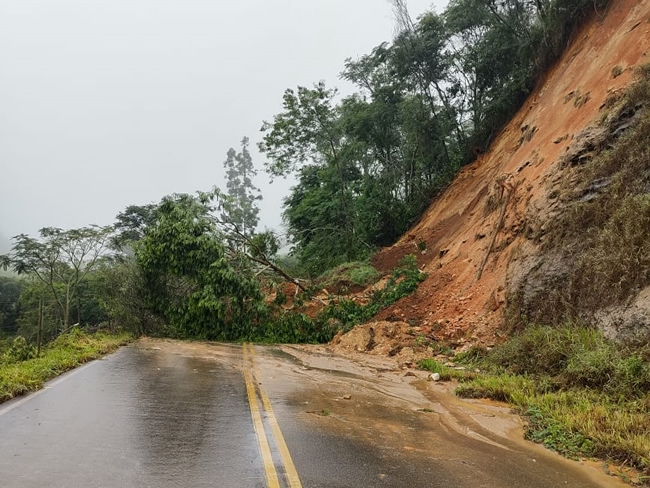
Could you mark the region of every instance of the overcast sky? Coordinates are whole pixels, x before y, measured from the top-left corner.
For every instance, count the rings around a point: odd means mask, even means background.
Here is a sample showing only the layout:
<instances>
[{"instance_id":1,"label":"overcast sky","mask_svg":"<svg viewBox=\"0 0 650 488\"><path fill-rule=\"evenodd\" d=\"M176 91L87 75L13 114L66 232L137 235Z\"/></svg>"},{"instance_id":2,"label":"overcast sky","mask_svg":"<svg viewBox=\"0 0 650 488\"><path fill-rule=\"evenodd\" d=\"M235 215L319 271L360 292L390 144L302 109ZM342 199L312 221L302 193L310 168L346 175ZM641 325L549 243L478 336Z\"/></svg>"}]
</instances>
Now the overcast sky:
<instances>
[{"instance_id":1,"label":"overcast sky","mask_svg":"<svg viewBox=\"0 0 650 488\"><path fill-rule=\"evenodd\" d=\"M284 89L323 80L349 94L350 88L338 79L345 58L366 54L376 45L393 37L394 21L389 1L379 0L0 0L0 238L23 233L34 234L43 226L70 228L94 224L112 224L115 215L128 205L151 203L170 193L210 189L215 184L225 189L222 165L229 147L237 147L243 135L249 136L253 146L259 139L261 123L280 111ZM269 186L267 176L261 172L256 183L262 188L261 225L280 227L281 201L288 191L288 182L278 181ZM432 7L439 13L447 1L409 0L408 5L413 18ZM263 158L253 150L255 166L262 168Z\"/></svg>"}]
</instances>

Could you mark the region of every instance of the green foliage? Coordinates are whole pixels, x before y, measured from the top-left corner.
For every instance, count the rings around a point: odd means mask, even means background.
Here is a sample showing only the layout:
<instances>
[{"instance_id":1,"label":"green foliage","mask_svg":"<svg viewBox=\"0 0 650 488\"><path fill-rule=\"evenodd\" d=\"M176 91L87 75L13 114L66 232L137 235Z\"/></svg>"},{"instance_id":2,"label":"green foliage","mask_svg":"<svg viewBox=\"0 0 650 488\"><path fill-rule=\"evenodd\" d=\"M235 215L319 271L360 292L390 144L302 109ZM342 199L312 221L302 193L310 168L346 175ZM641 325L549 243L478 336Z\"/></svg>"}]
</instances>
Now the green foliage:
<instances>
[{"instance_id":1,"label":"green foliage","mask_svg":"<svg viewBox=\"0 0 650 488\"><path fill-rule=\"evenodd\" d=\"M241 142L241 152L237 153L233 148L229 149L224 166L226 170L227 185L227 193L230 198L229 204L222 214L221 218L234 225L243 236L248 237L253 236L259 220L259 209L256 202L262 199L259 189L254 186L252 179L257 173L254 167L251 155L248 149L249 141L248 137L244 137Z\"/></svg>"},{"instance_id":2,"label":"green foliage","mask_svg":"<svg viewBox=\"0 0 650 488\"><path fill-rule=\"evenodd\" d=\"M347 299L334 300L313 318L296 311L287 312L275 317L268 324L265 330L264 340L274 342L281 342L287 337L295 339L289 342L305 342L318 343L330 341L336 333L349 331L355 326L372 318L381 310L391 305L400 299L414 292L418 285L427 277L417 267L415 256L409 255L402 259L400 267L395 270L383 289L376 291L368 304L362 305Z\"/></svg>"},{"instance_id":3,"label":"green foliage","mask_svg":"<svg viewBox=\"0 0 650 488\"><path fill-rule=\"evenodd\" d=\"M142 206L134 205L130 205L116 216L115 228L116 232L112 239L111 245L117 249L124 249L129 247L144 237L145 228L155 223L157 216L157 206L153 204L148 204Z\"/></svg>"},{"instance_id":4,"label":"green foliage","mask_svg":"<svg viewBox=\"0 0 650 488\"><path fill-rule=\"evenodd\" d=\"M0 403L22 394L42 388L44 382L81 364L100 357L115 350L121 345L125 344L132 338L128 334L110 335L99 333L91 335L76 330L67 334L63 334L45 347L40 357L35 357L30 347L21 341L19 357L5 358L0 363Z\"/></svg>"},{"instance_id":5,"label":"green foliage","mask_svg":"<svg viewBox=\"0 0 650 488\"><path fill-rule=\"evenodd\" d=\"M487 349L481 346L477 346L473 345L468 349L466 351L460 352L454 355L454 362L461 364L475 364L479 362L488 353Z\"/></svg>"},{"instance_id":6,"label":"green foliage","mask_svg":"<svg viewBox=\"0 0 650 488\"><path fill-rule=\"evenodd\" d=\"M336 332L336 329L328 322L317 319L313 319L303 313L297 312L286 312L278 316L273 316L263 326L258 328L251 334L250 339L255 341L273 343L325 343L330 341Z\"/></svg>"},{"instance_id":7,"label":"green foliage","mask_svg":"<svg viewBox=\"0 0 650 488\"><path fill-rule=\"evenodd\" d=\"M650 410L650 400L646 397L618 397L588 389L575 388L570 390L546 391L545 383L538 378L533 380L525 377L508 375L490 376L481 375L476 379L457 388L456 392L459 396L473 398L488 398L513 404L527 420L526 437L572 458L594 456L625 464L637 469L646 476L650 475L650 460L647 454L650 448L650 429L647 420Z\"/></svg>"},{"instance_id":8,"label":"green foliage","mask_svg":"<svg viewBox=\"0 0 650 488\"><path fill-rule=\"evenodd\" d=\"M359 92L338 102L335 91L322 84L284 91L283 110L261 128L265 135L259 149L269 157L265 168L275 177L294 173L297 181L285 203L284 217L296 254L312 277L343 263L362 259L378 247L391 245L415 222L436 195L450 183L459 168L483 152L532 91L536 81L565 48L571 35L596 8L609 4L607 0L517 0L502 2L491 0L452 0L442 16L429 11L413 22L402 1L394 1L398 22L398 33L392 43L384 42L357 60L347 59L341 77L357 86Z\"/></svg>"},{"instance_id":9,"label":"green foliage","mask_svg":"<svg viewBox=\"0 0 650 488\"><path fill-rule=\"evenodd\" d=\"M341 183L335 167L318 164L301 168L298 173L298 182L285 202L284 220L287 225L289 238L293 243L292 252L299 260L310 276L317 276L326 270L347 261L362 259L368 254L369 250L362 242L353 235L352 226L353 211L348 204L351 197L345 183Z\"/></svg>"},{"instance_id":10,"label":"green foliage","mask_svg":"<svg viewBox=\"0 0 650 488\"><path fill-rule=\"evenodd\" d=\"M28 360L36 356L36 348L28 344L24 337L18 336L13 339L10 347L0 356L0 364L5 364Z\"/></svg>"},{"instance_id":11,"label":"green foliage","mask_svg":"<svg viewBox=\"0 0 650 488\"><path fill-rule=\"evenodd\" d=\"M546 447L555 451L567 457L586 456L590 457L594 455L595 449L594 442L590 439L580 432L573 432L562 422L552 417L548 417L537 404L530 404L523 414L529 422L527 430L526 437L531 440L538 443L543 443Z\"/></svg>"},{"instance_id":12,"label":"green foliage","mask_svg":"<svg viewBox=\"0 0 650 488\"><path fill-rule=\"evenodd\" d=\"M320 320L328 321L332 319L339 321L341 325L340 329L345 331L349 330L356 325L372 318L381 310L391 305L400 299L409 295L415 291L420 283L426 278L426 274L422 273L417 267L417 262L414 255L408 255L401 259L398 267L392 274L385 287L374 292L369 303L365 305L361 305L351 300L343 299L325 308L319 315Z\"/></svg>"},{"instance_id":13,"label":"green foliage","mask_svg":"<svg viewBox=\"0 0 650 488\"><path fill-rule=\"evenodd\" d=\"M17 320L20 313L20 307L19 300L23 282L15 278L0 276L0 335L3 334L13 335L17 330Z\"/></svg>"},{"instance_id":14,"label":"green foliage","mask_svg":"<svg viewBox=\"0 0 650 488\"><path fill-rule=\"evenodd\" d=\"M113 232L111 227L90 226L83 228L67 230L56 228L44 228L39 231L41 237L37 239L23 234L14 237L14 245L10 254L3 257L2 261L10 266L19 274L26 274L44 284L44 293L50 296L58 305L63 328L67 328L70 324L71 313L74 301L78 296L80 285L105 253Z\"/></svg>"},{"instance_id":15,"label":"green foliage","mask_svg":"<svg viewBox=\"0 0 650 488\"><path fill-rule=\"evenodd\" d=\"M492 373L462 384L456 391L459 396L477 398L489 398L514 404L528 421L526 432L527 437L567 456L598 456L630 464L645 474L650 474L650 427L646 421L650 411L650 368L648 349L636 350L607 341L599 332L570 325L560 327L532 326L491 351L479 351L466 355L464 360Z\"/></svg>"},{"instance_id":16,"label":"green foliage","mask_svg":"<svg viewBox=\"0 0 650 488\"><path fill-rule=\"evenodd\" d=\"M642 395L650 389L650 364L642 359L639 354L608 341L599 331L571 325L565 325L560 327L540 326L529 326L523 332L516 334L507 342L497 347L477 360L482 367L505 371L510 374L531 376L543 378L547 389L555 390L567 387L583 387L605 392L610 395L632 397Z\"/></svg>"},{"instance_id":17,"label":"green foliage","mask_svg":"<svg viewBox=\"0 0 650 488\"><path fill-rule=\"evenodd\" d=\"M356 262L344 263L322 274L317 280L318 286L326 288L332 287L345 288L352 286L367 286L377 281L381 276L380 272L366 261Z\"/></svg>"},{"instance_id":18,"label":"green foliage","mask_svg":"<svg viewBox=\"0 0 650 488\"><path fill-rule=\"evenodd\" d=\"M310 275L303 262L300 261L296 255L287 254L275 255L275 261L277 265L283 269L290 275L297 278L302 279L307 279Z\"/></svg>"},{"instance_id":19,"label":"green foliage","mask_svg":"<svg viewBox=\"0 0 650 488\"><path fill-rule=\"evenodd\" d=\"M454 379L463 381L467 381L475 376L475 374L462 370L456 370L450 367L444 365L434 359L424 359L417 362L419 368L434 373L439 373L441 381L449 381Z\"/></svg>"},{"instance_id":20,"label":"green foliage","mask_svg":"<svg viewBox=\"0 0 650 488\"><path fill-rule=\"evenodd\" d=\"M377 308L377 311L390 305L402 298L409 295L415 291L420 283L426 279L427 275L418 270L416 256L411 254L403 257L399 262L399 266L393 273L385 287L374 294L370 304Z\"/></svg>"},{"instance_id":21,"label":"green foliage","mask_svg":"<svg viewBox=\"0 0 650 488\"><path fill-rule=\"evenodd\" d=\"M96 273L97 292L103 308L108 316L108 322L111 327L129 331L136 336L147 335L163 335L165 330L162 318L153 311L148 305L145 277L142 269L138 266L134 257L124 257L103 263Z\"/></svg>"},{"instance_id":22,"label":"green foliage","mask_svg":"<svg viewBox=\"0 0 650 488\"><path fill-rule=\"evenodd\" d=\"M212 213L214 209L211 205L214 194L200 194L196 197L186 194L174 195L163 199L157 210L158 218L155 224L147 228L144 239L136 246L136 260L141 269L144 284L145 302L150 310L164 319L167 325L165 333L178 337L188 337L210 339L237 339L248 336L255 324L265 312L262 295L250 269L240 266L235 271L226 253L223 235L219 231Z\"/></svg>"},{"instance_id":23,"label":"green foliage","mask_svg":"<svg viewBox=\"0 0 650 488\"><path fill-rule=\"evenodd\" d=\"M61 310L59 305L54 298L49 292L45 284L37 280L32 279L23 281L23 286L20 297L20 314L16 322L18 327L17 333L25 338L30 342L36 342L39 317L39 306L42 305L42 341L46 342L54 338L60 332L61 318ZM55 282L54 287L57 292L61 294L65 293L63 285Z\"/></svg>"},{"instance_id":24,"label":"green foliage","mask_svg":"<svg viewBox=\"0 0 650 488\"><path fill-rule=\"evenodd\" d=\"M265 167L272 176L285 176L293 172L298 172L298 183L286 200L284 218L288 225L289 234L295 245L294 251L305 261L313 274L317 274L334 265L359 258L364 250L363 243L354 235L353 185L359 174L358 169L346 155L352 150L343 138L337 108L334 103L336 90L327 89L321 81L312 88L298 87L297 92L286 89L283 100L283 112L275 116L273 123L265 122L262 128L265 134L258 148L270 158Z\"/></svg>"}]
</instances>

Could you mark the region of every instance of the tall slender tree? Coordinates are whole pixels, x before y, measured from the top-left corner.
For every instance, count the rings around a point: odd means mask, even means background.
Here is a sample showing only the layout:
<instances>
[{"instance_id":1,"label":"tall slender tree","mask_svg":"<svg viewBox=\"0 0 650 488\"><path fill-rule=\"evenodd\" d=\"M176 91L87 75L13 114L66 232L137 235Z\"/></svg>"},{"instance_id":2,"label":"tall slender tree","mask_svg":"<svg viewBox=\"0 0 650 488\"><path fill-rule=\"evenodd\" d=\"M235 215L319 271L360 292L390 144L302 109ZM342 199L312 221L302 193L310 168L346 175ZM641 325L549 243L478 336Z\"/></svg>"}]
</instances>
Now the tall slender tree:
<instances>
[{"instance_id":1,"label":"tall slender tree","mask_svg":"<svg viewBox=\"0 0 650 488\"><path fill-rule=\"evenodd\" d=\"M240 152L236 152L234 148L229 149L224 165L227 181L226 185L227 193L231 200L227 217L230 222L235 225L241 234L250 238L255 232L259 219L259 209L257 202L262 199L260 191L253 183L252 179L257 173L253 163L251 155L248 149L249 143L249 137L243 137Z\"/></svg>"}]
</instances>

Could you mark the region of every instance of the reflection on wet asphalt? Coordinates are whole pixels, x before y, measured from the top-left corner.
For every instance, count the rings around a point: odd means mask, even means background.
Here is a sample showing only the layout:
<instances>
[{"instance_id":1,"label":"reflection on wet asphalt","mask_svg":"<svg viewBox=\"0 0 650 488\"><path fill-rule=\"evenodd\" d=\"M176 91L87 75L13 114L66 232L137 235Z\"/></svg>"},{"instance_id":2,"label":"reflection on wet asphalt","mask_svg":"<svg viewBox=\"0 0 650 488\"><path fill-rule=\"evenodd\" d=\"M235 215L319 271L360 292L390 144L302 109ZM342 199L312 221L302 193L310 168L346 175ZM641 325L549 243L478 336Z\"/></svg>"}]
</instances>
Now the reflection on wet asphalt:
<instances>
[{"instance_id":1,"label":"reflection on wet asphalt","mask_svg":"<svg viewBox=\"0 0 650 488\"><path fill-rule=\"evenodd\" d=\"M265 483L241 372L216 362L128 347L79 371L76 375L0 416L0 486L9 488L144 487L264 487Z\"/></svg>"},{"instance_id":2,"label":"reflection on wet asphalt","mask_svg":"<svg viewBox=\"0 0 650 488\"><path fill-rule=\"evenodd\" d=\"M362 363L320 354L304 354L300 360L273 347L249 348L249 359L244 359L242 346L144 340L52 382L48 389L24 399L0 405L0 488L261 488L267 486L263 458L276 467L280 486L287 488L290 477L271 427L279 426L304 488L366 488L370 487L413 488L544 488L555 487L588 488L621 486L614 479L562 459L531 444L494 434L474 422L471 416L443 413L472 407L425 384L423 392L414 388L400 372L386 376ZM255 432L243 370L261 401L259 408L271 451L262 457ZM270 397L272 409L263 407L263 395Z\"/></svg>"}]
</instances>

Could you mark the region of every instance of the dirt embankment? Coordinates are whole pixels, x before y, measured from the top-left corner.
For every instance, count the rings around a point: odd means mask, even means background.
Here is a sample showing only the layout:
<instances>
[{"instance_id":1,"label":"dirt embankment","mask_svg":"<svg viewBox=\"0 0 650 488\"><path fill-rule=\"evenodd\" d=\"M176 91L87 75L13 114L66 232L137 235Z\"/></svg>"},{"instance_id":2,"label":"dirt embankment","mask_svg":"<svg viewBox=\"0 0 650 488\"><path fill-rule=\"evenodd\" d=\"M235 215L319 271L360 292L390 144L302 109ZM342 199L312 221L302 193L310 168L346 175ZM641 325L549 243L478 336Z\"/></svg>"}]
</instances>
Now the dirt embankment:
<instances>
[{"instance_id":1,"label":"dirt embankment","mask_svg":"<svg viewBox=\"0 0 650 488\"><path fill-rule=\"evenodd\" d=\"M433 202L421 220L399 242L375 255L373 264L385 273L391 270L402 256L413 253L418 255L418 265L429 275L415 293L380 313L378 321L405 321L419 327L417 334L401 335L404 348L419 336L431 336L459 345L472 342L489 346L508 333L504 326L507 301L532 265L532 257L539 255L548 219L557 206L557 189L565 175L563 160L583 157L585 153L585 129L595 123L606 100L624 88L632 80L634 68L650 62L650 1L622 0L613 2L609 10L598 14L577 35L573 43L485 154L463 169L449 188ZM350 335L350 344L355 347L359 337ZM369 334L370 323L363 334Z\"/></svg>"}]
</instances>

